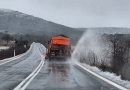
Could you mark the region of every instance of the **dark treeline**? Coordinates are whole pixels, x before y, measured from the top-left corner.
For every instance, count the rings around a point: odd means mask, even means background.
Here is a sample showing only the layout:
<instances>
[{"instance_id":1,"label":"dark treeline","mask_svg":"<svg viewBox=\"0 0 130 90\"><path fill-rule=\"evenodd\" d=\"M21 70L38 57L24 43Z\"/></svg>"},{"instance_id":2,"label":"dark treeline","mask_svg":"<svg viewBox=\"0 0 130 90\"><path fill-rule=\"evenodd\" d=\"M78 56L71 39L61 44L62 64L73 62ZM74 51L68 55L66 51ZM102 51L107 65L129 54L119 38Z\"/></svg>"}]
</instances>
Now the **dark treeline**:
<instances>
[{"instance_id":1,"label":"dark treeline","mask_svg":"<svg viewBox=\"0 0 130 90\"><path fill-rule=\"evenodd\" d=\"M0 50L0 60L7 58L12 57L14 56L14 52L15 50L15 55L18 55L23 53L27 51L28 50L30 46L30 42L27 40L21 38L24 36L18 36L20 37L16 39L15 36L7 33L2 33L0 39L0 45L4 46L8 46L10 48L5 50Z\"/></svg>"},{"instance_id":2,"label":"dark treeline","mask_svg":"<svg viewBox=\"0 0 130 90\"><path fill-rule=\"evenodd\" d=\"M18 55L26 52L29 48L29 47L24 48L22 47L15 47L15 49L13 48L8 48L10 49L0 51L0 60L7 58L13 57L14 55L14 49L15 51L15 55Z\"/></svg>"},{"instance_id":3,"label":"dark treeline","mask_svg":"<svg viewBox=\"0 0 130 90\"><path fill-rule=\"evenodd\" d=\"M106 70L116 73L117 75L121 75L122 79L125 79L130 80L130 76L129 78L130 74L130 34L111 34L109 35L105 34L104 36L103 34L103 37L107 37L108 39L109 40L110 40L113 45L113 49L112 62L112 67L107 68L106 66L105 68L105 65L100 66L100 67L102 70Z\"/></svg>"}]
</instances>

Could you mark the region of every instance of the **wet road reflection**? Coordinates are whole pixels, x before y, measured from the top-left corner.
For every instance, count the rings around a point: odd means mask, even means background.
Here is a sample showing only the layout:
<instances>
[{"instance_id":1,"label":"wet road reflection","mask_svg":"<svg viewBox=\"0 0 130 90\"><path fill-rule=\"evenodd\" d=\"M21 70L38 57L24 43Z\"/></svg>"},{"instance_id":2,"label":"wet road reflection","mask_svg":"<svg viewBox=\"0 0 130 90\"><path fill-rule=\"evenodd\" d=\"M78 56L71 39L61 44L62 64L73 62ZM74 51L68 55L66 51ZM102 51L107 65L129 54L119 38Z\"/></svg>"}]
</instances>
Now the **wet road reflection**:
<instances>
[{"instance_id":1,"label":"wet road reflection","mask_svg":"<svg viewBox=\"0 0 130 90\"><path fill-rule=\"evenodd\" d=\"M61 64L53 63L49 63L48 68L49 73L53 73L56 77L57 76L61 77L62 80L66 80L64 79L68 77L68 74L70 70L70 65L68 64Z\"/></svg>"},{"instance_id":2,"label":"wet road reflection","mask_svg":"<svg viewBox=\"0 0 130 90\"><path fill-rule=\"evenodd\" d=\"M118 90L118 89L101 80L87 72L83 70L72 64L71 60L64 60L60 61L56 60L51 60L53 61L46 61L45 64L40 72L34 79L27 88L26 90Z\"/></svg>"},{"instance_id":3,"label":"wet road reflection","mask_svg":"<svg viewBox=\"0 0 130 90\"><path fill-rule=\"evenodd\" d=\"M69 61L50 61L46 63L48 63L48 76L49 74L48 83L47 81L48 85L49 83L48 88L52 87L55 88L60 88L58 87L63 88L69 87L70 88L77 85L75 83L73 80L71 74L72 76L71 71L71 69L72 71L71 66Z\"/></svg>"}]
</instances>

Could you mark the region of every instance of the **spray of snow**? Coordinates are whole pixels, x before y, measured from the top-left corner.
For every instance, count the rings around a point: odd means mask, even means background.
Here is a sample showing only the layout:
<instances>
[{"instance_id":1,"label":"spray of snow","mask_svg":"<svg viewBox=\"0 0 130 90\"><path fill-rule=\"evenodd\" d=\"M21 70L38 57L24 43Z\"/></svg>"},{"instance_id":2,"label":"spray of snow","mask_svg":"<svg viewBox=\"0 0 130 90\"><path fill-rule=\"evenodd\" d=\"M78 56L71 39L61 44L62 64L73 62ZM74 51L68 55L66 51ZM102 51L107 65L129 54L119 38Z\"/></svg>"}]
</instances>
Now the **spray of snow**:
<instances>
[{"instance_id":1,"label":"spray of snow","mask_svg":"<svg viewBox=\"0 0 130 90\"><path fill-rule=\"evenodd\" d=\"M121 79L121 76L117 76L116 74L108 72L104 72L99 69L96 67L94 67L97 65L105 64L103 65L107 66L111 66L112 57L113 49L113 45L110 41L109 38L103 36L106 34L128 34L130 31L126 30L115 30L117 31L111 30L87 30L81 38L75 48L75 49L72 54L72 57L71 57L74 62L76 61L77 62L81 64L90 70L110 80L129 89L130 89L130 81L124 80ZM91 65L93 64L96 65L95 66L90 66ZM77 61L81 60L80 61L80 62ZM84 63L81 63L82 62ZM128 73L128 70L127 71Z\"/></svg>"},{"instance_id":2,"label":"spray of snow","mask_svg":"<svg viewBox=\"0 0 130 90\"><path fill-rule=\"evenodd\" d=\"M79 60L88 64L92 65L95 64L93 65L98 65L98 66L102 64L104 65L111 66L112 54L113 50L112 47L113 49L112 43L108 40L107 39L107 38L102 36L105 34L95 32L92 30L87 30L83 36L82 36L77 45L72 55L72 60Z\"/></svg>"}]
</instances>

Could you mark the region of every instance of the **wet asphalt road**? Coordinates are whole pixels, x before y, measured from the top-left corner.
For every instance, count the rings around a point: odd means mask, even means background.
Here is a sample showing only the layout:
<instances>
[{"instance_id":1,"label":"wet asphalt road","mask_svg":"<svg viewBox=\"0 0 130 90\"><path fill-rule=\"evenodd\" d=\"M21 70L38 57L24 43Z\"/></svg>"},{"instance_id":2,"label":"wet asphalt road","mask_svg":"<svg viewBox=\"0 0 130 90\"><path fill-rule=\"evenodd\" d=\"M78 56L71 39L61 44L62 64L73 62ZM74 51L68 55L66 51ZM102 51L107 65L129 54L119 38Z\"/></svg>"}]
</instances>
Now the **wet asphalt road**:
<instances>
[{"instance_id":1,"label":"wet asphalt road","mask_svg":"<svg viewBox=\"0 0 130 90\"><path fill-rule=\"evenodd\" d=\"M70 60L66 60L68 61L46 61L41 71L40 72L34 79L26 89L27 90L120 90L118 89L113 86L94 76L80 68L78 66L72 65Z\"/></svg>"},{"instance_id":2,"label":"wet asphalt road","mask_svg":"<svg viewBox=\"0 0 130 90\"><path fill-rule=\"evenodd\" d=\"M31 73L32 73L39 64L41 60L41 58L39 54L38 55L39 51L39 48L36 47L39 45L33 45L33 47L31 51L26 55L22 56L22 57L17 59L17 60L12 61L2 65L0 65L0 90L12 90L20 83Z\"/></svg>"}]
</instances>

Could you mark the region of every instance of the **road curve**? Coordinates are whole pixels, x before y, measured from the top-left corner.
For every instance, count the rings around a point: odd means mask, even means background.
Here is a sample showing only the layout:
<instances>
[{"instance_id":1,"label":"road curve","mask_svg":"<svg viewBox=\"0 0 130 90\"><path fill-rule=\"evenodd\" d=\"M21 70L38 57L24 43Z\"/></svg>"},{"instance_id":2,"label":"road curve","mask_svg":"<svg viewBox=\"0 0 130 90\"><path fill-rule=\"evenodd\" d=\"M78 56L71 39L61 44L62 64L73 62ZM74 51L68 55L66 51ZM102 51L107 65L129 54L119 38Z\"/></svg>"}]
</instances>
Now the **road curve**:
<instances>
[{"instance_id":1,"label":"road curve","mask_svg":"<svg viewBox=\"0 0 130 90\"><path fill-rule=\"evenodd\" d=\"M44 49L42 45L37 43L33 43L31 51L29 53L31 54L23 56L20 58L19 58L16 60L0 65L0 90L11 90L13 89L26 78L29 74L35 70L35 69L39 64L41 60L40 54L38 53L42 53L42 55L45 51L45 47Z\"/></svg>"}]
</instances>

